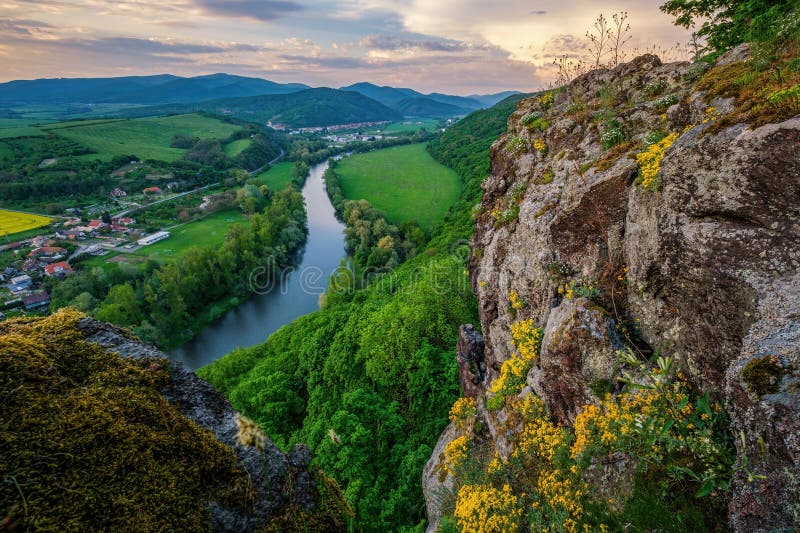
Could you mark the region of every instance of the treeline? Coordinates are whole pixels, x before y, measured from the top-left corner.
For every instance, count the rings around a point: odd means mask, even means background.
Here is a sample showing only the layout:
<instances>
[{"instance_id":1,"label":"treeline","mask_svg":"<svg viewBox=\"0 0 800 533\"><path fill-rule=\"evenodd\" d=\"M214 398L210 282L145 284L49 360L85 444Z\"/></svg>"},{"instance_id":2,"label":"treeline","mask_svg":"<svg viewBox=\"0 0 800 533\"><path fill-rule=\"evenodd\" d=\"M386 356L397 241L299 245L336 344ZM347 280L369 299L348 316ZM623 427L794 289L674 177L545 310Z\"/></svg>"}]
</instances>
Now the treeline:
<instances>
[{"instance_id":1,"label":"treeline","mask_svg":"<svg viewBox=\"0 0 800 533\"><path fill-rule=\"evenodd\" d=\"M187 149L183 157L184 161L189 161L212 167L218 170L223 170L238 167L251 171L262 167L280 155L282 149L288 145L285 136L272 130L262 129L254 125L244 125L242 129L233 133L226 139L203 139L196 137L189 137L182 135L175 135L170 143L172 147ZM250 145L234 157L229 157L224 151L224 145L243 139L250 139Z\"/></svg>"},{"instance_id":2,"label":"treeline","mask_svg":"<svg viewBox=\"0 0 800 533\"><path fill-rule=\"evenodd\" d=\"M460 323L477 323L477 307L465 272L468 255L460 245L473 231L471 208L480 198L480 182L488 173L488 147L504 129L510 110L508 106L480 112L480 120L462 120L447 131L453 138L472 139L485 148L474 159L481 162L480 168L458 170L467 188L421 252L365 288L348 287L345 272L330 285L324 309L303 317L273 334L265 344L233 352L200 372L228 397L238 409L256 420L272 439L284 448L302 441L312 448L318 465L340 483L355 514L355 531L423 531L425 511L421 485L421 472L447 422L448 410L459 394L455 348ZM436 159L445 163L472 156L468 144L448 143L434 151ZM484 130L481 124L489 119L497 128Z\"/></svg>"},{"instance_id":3,"label":"treeline","mask_svg":"<svg viewBox=\"0 0 800 533\"><path fill-rule=\"evenodd\" d=\"M395 268L407 259L412 258L426 243L426 233L414 222L405 222L399 226L389 223L385 215L365 200L349 200L344 197L339 176L335 170L337 161L331 160L323 177L328 195L334 207L337 217L346 224L345 237L346 248L353 260L353 269L358 280L371 272L375 273Z\"/></svg>"},{"instance_id":4,"label":"treeline","mask_svg":"<svg viewBox=\"0 0 800 533\"><path fill-rule=\"evenodd\" d=\"M266 206L261 213L251 215L247 225L235 224L229 228L223 245L218 248L191 248L180 259L160 266L152 261L141 267L122 265L107 269L97 268L76 273L51 287L52 309L69 306L90 313L100 320L131 329L137 335L164 348L175 346L189 339L206 324L214 320L252 293L251 277L255 272L262 282L289 264L306 237L306 216L302 195L291 188L271 194Z\"/></svg>"}]
</instances>

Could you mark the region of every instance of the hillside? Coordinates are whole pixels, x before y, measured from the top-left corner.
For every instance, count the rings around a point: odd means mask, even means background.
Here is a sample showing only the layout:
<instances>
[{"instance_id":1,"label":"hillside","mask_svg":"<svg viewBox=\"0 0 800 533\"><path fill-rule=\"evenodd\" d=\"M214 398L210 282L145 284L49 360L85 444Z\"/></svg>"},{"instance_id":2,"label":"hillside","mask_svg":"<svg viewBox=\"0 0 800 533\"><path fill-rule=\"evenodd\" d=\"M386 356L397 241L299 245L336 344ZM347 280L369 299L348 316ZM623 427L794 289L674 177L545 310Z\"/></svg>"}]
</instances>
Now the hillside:
<instances>
[{"instance_id":1,"label":"hillside","mask_svg":"<svg viewBox=\"0 0 800 533\"><path fill-rule=\"evenodd\" d=\"M378 282L364 289L349 290L344 281L333 283L323 309L301 318L275 333L262 345L235 351L200 372L239 408L260 423L269 436L283 445L305 441L316 455L318 464L340 483L355 514L356 530L371 531L381 530L396 531L419 524L425 518L421 498L420 476L438 435L447 422L447 410L458 394L454 348L459 324L478 320L473 298L464 273L466 257L458 246L472 233L471 209L479 197L480 183L486 174L481 171L459 173L464 190L424 250ZM452 137L470 137L488 147L503 130L512 106L480 111L482 117L497 125L493 130L472 131L484 121L460 121L446 133ZM457 161L472 148L456 144L450 149L437 151L434 155ZM488 150L482 154L488 166Z\"/></svg>"},{"instance_id":2,"label":"hillside","mask_svg":"<svg viewBox=\"0 0 800 533\"><path fill-rule=\"evenodd\" d=\"M269 121L299 127L323 126L364 122L395 120L401 118L397 112L376 101L357 93L326 88L316 88L283 95L272 95L237 98L220 99L194 104L179 104L138 108L123 112L127 116L151 116L202 111L215 114L234 117L242 120L264 124Z\"/></svg>"},{"instance_id":3,"label":"hillside","mask_svg":"<svg viewBox=\"0 0 800 533\"><path fill-rule=\"evenodd\" d=\"M309 88L302 84L281 84L262 79L220 74L187 78L170 75L120 77L114 78L94 78L19 80L0 84L0 106L23 106L35 104L53 104L76 103L92 104L105 103L144 104L186 102L195 102L218 98L290 93Z\"/></svg>"},{"instance_id":4,"label":"hillside","mask_svg":"<svg viewBox=\"0 0 800 533\"><path fill-rule=\"evenodd\" d=\"M426 98L409 98L402 100L393 106L393 109L403 116L408 117L425 117L441 119L467 115L471 110Z\"/></svg>"},{"instance_id":5,"label":"hillside","mask_svg":"<svg viewBox=\"0 0 800 533\"><path fill-rule=\"evenodd\" d=\"M63 311L47 318L11 320L0 324L0 344L3 356L0 366L0 394L3 398L3 415L0 420L0 466L7 479L0 486L0 528L11 531L117 530L245 531L263 527L296 530L299 524L334 531L344 531L347 509L340 504L338 489L325 475L309 465L308 451L301 445L285 455L244 423L236 433L239 416L219 393L179 364L167 361L164 354L130 338L128 334L72 311Z\"/></svg>"},{"instance_id":6,"label":"hillside","mask_svg":"<svg viewBox=\"0 0 800 533\"><path fill-rule=\"evenodd\" d=\"M473 212L476 225L469 274L478 302L480 329L462 326L458 345L460 381L464 396L452 406L450 421L426 467L424 480L431 531L489 531L494 523L499 530L771 531L796 529L800 522L797 441L800 434L798 290L800 286L798 203L800 196L800 102L793 97L800 82L796 44L782 40L770 69L763 69L744 44L709 64L665 63L649 54L613 68L590 71L563 88L521 100L508 122L508 129L491 148L491 176L483 182L483 196Z\"/></svg>"},{"instance_id":7,"label":"hillside","mask_svg":"<svg viewBox=\"0 0 800 533\"><path fill-rule=\"evenodd\" d=\"M404 116L415 117L440 118L447 118L466 115L472 111L493 105L482 102L472 98L435 93L426 95L414 90L406 88L395 88L387 86L379 86L369 83L359 83L344 87L340 90L360 93L381 103L391 108Z\"/></svg>"}]
</instances>

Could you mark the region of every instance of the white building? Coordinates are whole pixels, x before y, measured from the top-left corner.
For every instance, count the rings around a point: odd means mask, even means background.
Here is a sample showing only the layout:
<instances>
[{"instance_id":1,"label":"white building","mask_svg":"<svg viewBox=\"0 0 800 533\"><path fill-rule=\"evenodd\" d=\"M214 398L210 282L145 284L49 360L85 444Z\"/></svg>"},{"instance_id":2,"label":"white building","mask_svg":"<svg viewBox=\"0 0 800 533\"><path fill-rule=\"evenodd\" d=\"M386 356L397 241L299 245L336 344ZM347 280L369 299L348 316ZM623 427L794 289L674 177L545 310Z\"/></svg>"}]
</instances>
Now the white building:
<instances>
[{"instance_id":1,"label":"white building","mask_svg":"<svg viewBox=\"0 0 800 533\"><path fill-rule=\"evenodd\" d=\"M141 246L146 246L158 242L167 238L170 236L170 233L165 231L159 231L153 234L143 237L136 242Z\"/></svg>"}]
</instances>

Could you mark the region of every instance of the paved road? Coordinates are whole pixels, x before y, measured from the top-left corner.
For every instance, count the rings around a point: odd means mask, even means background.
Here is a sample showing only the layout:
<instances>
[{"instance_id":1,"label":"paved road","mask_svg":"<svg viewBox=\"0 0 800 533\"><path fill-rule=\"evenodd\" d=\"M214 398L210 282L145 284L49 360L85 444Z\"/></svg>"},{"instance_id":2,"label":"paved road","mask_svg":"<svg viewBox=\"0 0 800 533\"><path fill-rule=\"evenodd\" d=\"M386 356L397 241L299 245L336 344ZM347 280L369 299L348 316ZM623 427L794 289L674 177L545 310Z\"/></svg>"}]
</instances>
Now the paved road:
<instances>
[{"instance_id":1,"label":"paved road","mask_svg":"<svg viewBox=\"0 0 800 533\"><path fill-rule=\"evenodd\" d=\"M256 175L260 173L265 167L274 165L276 163L285 155L285 151L281 148L281 153L275 158L271 161L263 165L257 169L253 171L250 172L251 175Z\"/></svg>"}]
</instances>

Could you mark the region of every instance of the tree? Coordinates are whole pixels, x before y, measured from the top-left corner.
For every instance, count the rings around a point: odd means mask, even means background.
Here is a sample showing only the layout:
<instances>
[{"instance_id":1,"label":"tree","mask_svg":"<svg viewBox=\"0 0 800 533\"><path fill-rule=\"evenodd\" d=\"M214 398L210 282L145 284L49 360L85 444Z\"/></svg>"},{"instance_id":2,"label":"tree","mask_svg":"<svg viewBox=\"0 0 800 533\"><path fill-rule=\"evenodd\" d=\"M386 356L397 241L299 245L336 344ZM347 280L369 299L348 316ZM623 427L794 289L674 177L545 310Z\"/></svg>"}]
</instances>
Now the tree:
<instances>
[{"instance_id":1,"label":"tree","mask_svg":"<svg viewBox=\"0 0 800 533\"><path fill-rule=\"evenodd\" d=\"M711 52L722 52L744 42L765 41L773 37L780 26L780 21L797 6L796 0L669 0L661 6L661 10L675 17L675 24L687 28L693 28L698 23L703 21L697 33L698 37L706 38Z\"/></svg>"}]
</instances>

